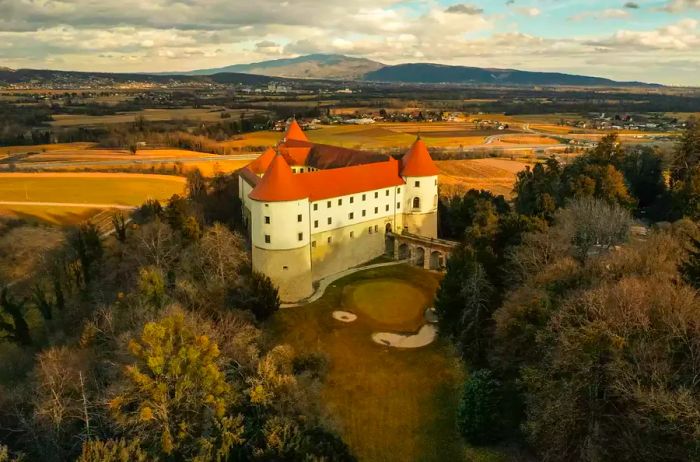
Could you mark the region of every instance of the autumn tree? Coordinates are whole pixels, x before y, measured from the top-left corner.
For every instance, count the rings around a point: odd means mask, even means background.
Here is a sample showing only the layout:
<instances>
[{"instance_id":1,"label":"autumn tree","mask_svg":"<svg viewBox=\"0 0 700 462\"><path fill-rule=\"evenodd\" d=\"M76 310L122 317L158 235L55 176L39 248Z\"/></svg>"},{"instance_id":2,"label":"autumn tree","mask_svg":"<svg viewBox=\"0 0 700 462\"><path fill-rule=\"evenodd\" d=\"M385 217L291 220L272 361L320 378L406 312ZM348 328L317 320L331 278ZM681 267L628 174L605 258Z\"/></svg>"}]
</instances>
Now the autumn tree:
<instances>
[{"instance_id":1,"label":"autumn tree","mask_svg":"<svg viewBox=\"0 0 700 462\"><path fill-rule=\"evenodd\" d=\"M224 460L233 446L242 443L243 422L242 417L231 413L231 407L238 399L237 393L227 380L219 364L220 350L209 336L199 334L194 326L189 323L183 312L177 310L159 321L146 324L139 339L131 340L129 350L135 362L124 368L124 381L119 390L111 400L109 406L118 425L131 437L140 437L153 454L199 461Z\"/></svg>"},{"instance_id":2,"label":"autumn tree","mask_svg":"<svg viewBox=\"0 0 700 462\"><path fill-rule=\"evenodd\" d=\"M7 340L23 346L28 346L32 344L29 326L25 318L25 301L16 299L10 295L9 289L3 288L0 292L0 329L1 339Z\"/></svg>"},{"instance_id":3,"label":"autumn tree","mask_svg":"<svg viewBox=\"0 0 700 462\"><path fill-rule=\"evenodd\" d=\"M96 440L89 440L84 443L82 447L82 453L76 462L142 462L155 461L156 459L148 457L147 453L140 447L140 440L134 440L128 441L124 439L102 441Z\"/></svg>"}]
</instances>

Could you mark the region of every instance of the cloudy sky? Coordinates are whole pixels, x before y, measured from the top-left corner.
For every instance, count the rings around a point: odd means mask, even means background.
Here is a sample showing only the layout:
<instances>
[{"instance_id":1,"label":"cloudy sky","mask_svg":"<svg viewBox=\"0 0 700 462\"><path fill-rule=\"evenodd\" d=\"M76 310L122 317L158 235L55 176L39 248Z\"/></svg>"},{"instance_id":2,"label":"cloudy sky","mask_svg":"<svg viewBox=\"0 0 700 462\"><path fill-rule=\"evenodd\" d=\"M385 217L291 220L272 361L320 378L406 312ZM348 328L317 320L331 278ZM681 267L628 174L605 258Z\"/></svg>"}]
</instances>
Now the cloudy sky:
<instances>
[{"instance_id":1,"label":"cloudy sky","mask_svg":"<svg viewBox=\"0 0 700 462\"><path fill-rule=\"evenodd\" d=\"M700 85L700 0L473 0L468 2L392 0L0 0L0 66L15 68L45 68L75 70L130 71L169 71L214 67L322 52L366 57L386 63L425 62L533 70L559 71L601 76L624 80L642 80L678 85Z\"/></svg>"}]
</instances>

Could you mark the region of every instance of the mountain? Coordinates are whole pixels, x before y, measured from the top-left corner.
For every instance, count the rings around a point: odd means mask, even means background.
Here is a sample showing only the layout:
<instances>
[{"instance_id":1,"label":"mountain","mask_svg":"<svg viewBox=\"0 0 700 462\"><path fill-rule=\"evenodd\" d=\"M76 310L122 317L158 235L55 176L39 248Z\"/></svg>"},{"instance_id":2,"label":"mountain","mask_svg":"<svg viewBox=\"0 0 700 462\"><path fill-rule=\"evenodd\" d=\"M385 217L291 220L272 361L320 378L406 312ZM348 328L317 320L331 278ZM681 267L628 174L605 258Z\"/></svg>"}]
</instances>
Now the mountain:
<instances>
[{"instance_id":1,"label":"mountain","mask_svg":"<svg viewBox=\"0 0 700 462\"><path fill-rule=\"evenodd\" d=\"M383 82L418 83L432 83L512 85L542 85L565 86L640 86L649 85L639 82L619 82L604 78L548 72L536 72L505 69L491 69L461 66L454 66L434 64L412 63L384 67L364 74L364 80Z\"/></svg>"},{"instance_id":2,"label":"mountain","mask_svg":"<svg viewBox=\"0 0 700 462\"><path fill-rule=\"evenodd\" d=\"M221 73L235 72L278 77L312 79L325 79L358 80L368 73L383 68L384 64L364 58L357 58L334 54L312 54L294 58L273 60L247 64L232 65L220 68L195 70L182 74L191 75L210 75Z\"/></svg>"}]
</instances>

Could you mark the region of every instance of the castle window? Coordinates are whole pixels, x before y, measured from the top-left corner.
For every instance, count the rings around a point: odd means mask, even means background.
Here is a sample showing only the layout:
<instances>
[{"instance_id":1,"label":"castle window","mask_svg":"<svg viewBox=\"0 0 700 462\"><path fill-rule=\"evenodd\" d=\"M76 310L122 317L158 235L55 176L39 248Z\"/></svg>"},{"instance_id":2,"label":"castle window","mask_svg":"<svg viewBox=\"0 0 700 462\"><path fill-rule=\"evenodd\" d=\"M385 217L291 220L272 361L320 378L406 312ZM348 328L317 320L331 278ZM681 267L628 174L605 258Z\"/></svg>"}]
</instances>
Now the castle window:
<instances>
[{"instance_id":1,"label":"castle window","mask_svg":"<svg viewBox=\"0 0 700 462\"><path fill-rule=\"evenodd\" d=\"M365 217L366 215L366 210L362 210L362 216Z\"/></svg>"},{"instance_id":2,"label":"castle window","mask_svg":"<svg viewBox=\"0 0 700 462\"><path fill-rule=\"evenodd\" d=\"M319 224L318 220L315 220L314 223L314 228L318 228Z\"/></svg>"},{"instance_id":3,"label":"castle window","mask_svg":"<svg viewBox=\"0 0 700 462\"><path fill-rule=\"evenodd\" d=\"M397 202L396 206L397 210L400 209L400 202Z\"/></svg>"},{"instance_id":4,"label":"castle window","mask_svg":"<svg viewBox=\"0 0 700 462\"><path fill-rule=\"evenodd\" d=\"M313 210L316 211L318 210L318 204L313 204Z\"/></svg>"},{"instance_id":5,"label":"castle window","mask_svg":"<svg viewBox=\"0 0 700 462\"><path fill-rule=\"evenodd\" d=\"M332 204L331 205L331 201L327 201L327 208L331 208Z\"/></svg>"},{"instance_id":6,"label":"castle window","mask_svg":"<svg viewBox=\"0 0 700 462\"><path fill-rule=\"evenodd\" d=\"M283 266L283 270L286 270L284 271L288 270L288 266Z\"/></svg>"},{"instance_id":7,"label":"castle window","mask_svg":"<svg viewBox=\"0 0 700 462\"><path fill-rule=\"evenodd\" d=\"M338 199L338 205L341 206L342 204L342 199Z\"/></svg>"},{"instance_id":8,"label":"castle window","mask_svg":"<svg viewBox=\"0 0 700 462\"><path fill-rule=\"evenodd\" d=\"M349 199L350 204L353 204L354 202L354 197L351 196Z\"/></svg>"},{"instance_id":9,"label":"castle window","mask_svg":"<svg viewBox=\"0 0 700 462\"><path fill-rule=\"evenodd\" d=\"M303 235L304 237L303 233L298 233L298 239L299 241L303 241Z\"/></svg>"},{"instance_id":10,"label":"castle window","mask_svg":"<svg viewBox=\"0 0 700 462\"><path fill-rule=\"evenodd\" d=\"M374 232L378 232L378 225L375 225L374 228Z\"/></svg>"},{"instance_id":11,"label":"castle window","mask_svg":"<svg viewBox=\"0 0 700 462\"><path fill-rule=\"evenodd\" d=\"M354 231L350 231L350 238L354 238Z\"/></svg>"},{"instance_id":12,"label":"castle window","mask_svg":"<svg viewBox=\"0 0 700 462\"><path fill-rule=\"evenodd\" d=\"M349 216L349 220L353 220L354 218L354 213L350 212L348 218Z\"/></svg>"},{"instance_id":13,"label":"castle window","mask_svg":"<svg viewBox=\"0 0 700 462\"><path fill-rule=\"evenodd\" d=\"M413 200L413 208L415 209L419 209L420 207L420 198L416 197Z\"/></svg>"},{"instance_id":14,"label":"castle window","mask_svg":"<svg viewBox=\"0 0 700 462\"><path fill-rule=\"evenodd\" d=\"M385 209L388 213L390 207L388 203L385 207Z\"/></svg>"},{"instance_id":15,"label":"castle window","mask_svg":"<svg viewBox=\"0 0 700 462\"><path fill-rule=\"evenodd\" d=\"M378 198L378 192L375 192L374 195L375 198Z\"/></svg>"},{"instance_id":16,"label":"castle window","mask_svg":"<svg viewBox=\"0 0 700 462\"><path fill-rule=\"evenodd\" d=\"M401 193L401 188L399 188L401 187L397 188L397 193Z\"/></svg>"},{"instance_id":17,"label":"castle window","mask_svg":"<svg viewBox=\"0 0 700 462\"><path fill-rule=\"evenodd\" d=\"M269 243L268 244L271 242L271 238L270 235L265 235L264 237L265 243Z\"/></svg>"},{"instance_id":18,"label":"castle window","mask_svg":"<svg viewBox=\"0 0 700 462\"><path fill-rule=\"evenodd\" d=\"M371 225L368 229L369 234L372 234L372 228Z\"/></svg>"},{"instance_id":19,"label":"castle window","mask_svg":"<svg viewBox=\"0 0 700 462\"><path fill-rule=\"evenodd\" d=\"M365 201L366 199L366 194L362 194L362 201Z\"/></svg>"},{"instance_id":20,"label":"castle window","mask_svg":"<svg viewBox=\"0 0 700 462\"><path fill-rule=\"evenodd\" d=\"M374 209L374 213L377 214L378 214L378 207L375 207Z\"/></svg>"},{"instance_id":21,"label":"castle window","mask_svg":"<svg viewBox=\"0 0 700 462\"><path fill-rule=\"evenodd\" d=\"M420 187L420 181L415 181L414 186L416 187Z\"/></svg>"},{"instance_id":22,"label":"castle window","mask_svg":"<svg viewBox=\"0 0 700 462\"><path fill-rule=\"evenodd\" d=\"M298 222L302 222L302 216L300 213L298 216Z\"/></svg>"},{"instance_id":23,"label":"castle window","mask_svg":"<svg viewBox=\"0 0 700 462\"><path fill-rule=\"evenodd\" d=\"M330 235L327 239L327 243L330 244L332 243L332 238Z\"/></svg>"},{"instance_id":24,"label":"castle window","mask_svg":"<svg viewBox=\"0 0 700 462\"><path fill-rule=\"evenodd\" d=\"M388 189L385 191L385 195L388 196L389 196L390 192Z\"/></svg>"},{"instance_id":25,"label":"castle window","mask_svg":"<svg viewBox=\"0 0 700 462\"><path fill-rule=\"evenodd\" d=\"M312 241L311 246L312 248L316 248L316 241Z\"/></svg>"},{"instance_id":26,"label":"castle window","mask_svg":"<svg viewBox=\"0 0 700 462\"><path fill-rule=\"evenodd\" d=\"M438 181L436 177L435 182L436 187L438 185Z\"/></svg>"},{"instance_id":27,"label":"castle window","mask_svg":"<svg viewBox=\"0 0 700 462\"><path fill-rule=\"evenodd\" d=\"M264 219L265 220L265 224L270 224L270 218L269 216L265 216Z\"/></svg>"},{"instance_id":28,"label":"castle window","mask_svg":"<svg viewBox=\"0 0 700 462\"><path fill-rule=\"evenodd\" d=\"M328 217L327 222L328 225L331 225L332 223L332 218L330 217Z\"/></svg>"}]
</instances>

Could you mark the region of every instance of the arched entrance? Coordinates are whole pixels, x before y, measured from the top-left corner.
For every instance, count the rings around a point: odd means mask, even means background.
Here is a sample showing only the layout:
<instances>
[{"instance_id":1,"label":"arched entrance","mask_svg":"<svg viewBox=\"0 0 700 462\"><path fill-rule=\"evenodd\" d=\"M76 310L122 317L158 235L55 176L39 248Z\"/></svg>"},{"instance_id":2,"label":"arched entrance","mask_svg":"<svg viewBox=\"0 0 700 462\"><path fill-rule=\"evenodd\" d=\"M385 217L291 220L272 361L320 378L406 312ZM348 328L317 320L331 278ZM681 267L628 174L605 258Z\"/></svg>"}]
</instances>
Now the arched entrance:
<instances>
[{"instance_id":1,"label":"arched entrance","mask_svg":"<svg viewBox=\"0 0 700 462\"><path fill-rule=\"evenodd\" d=\"M415 257L414 262L416 266L423 267L425 263L425 251L423 247L416 247Z\"/></svg>"},{"instance_id":2,"label":"arched entrance","mask_svg":"<svg viewBox=\"0 0 700 462\"><path fill-rule=\"evenodd\" d=\"M408 245L404 243L399 246L399 259L402 260L406 260L410 258L410 250Z\"/></svg>"},{"instance_id":3,"label":"arched entrance","mask_svg":"<svg viewBox=\"0 0 700 462\"><path fill-rule=\"evenodd\" d=\"M430 255L430 264L429 268L432 270L438 270L442 268L443 264L443 257L441 253L437 251L433 251Z\"/></svg>"}]
</instances>

